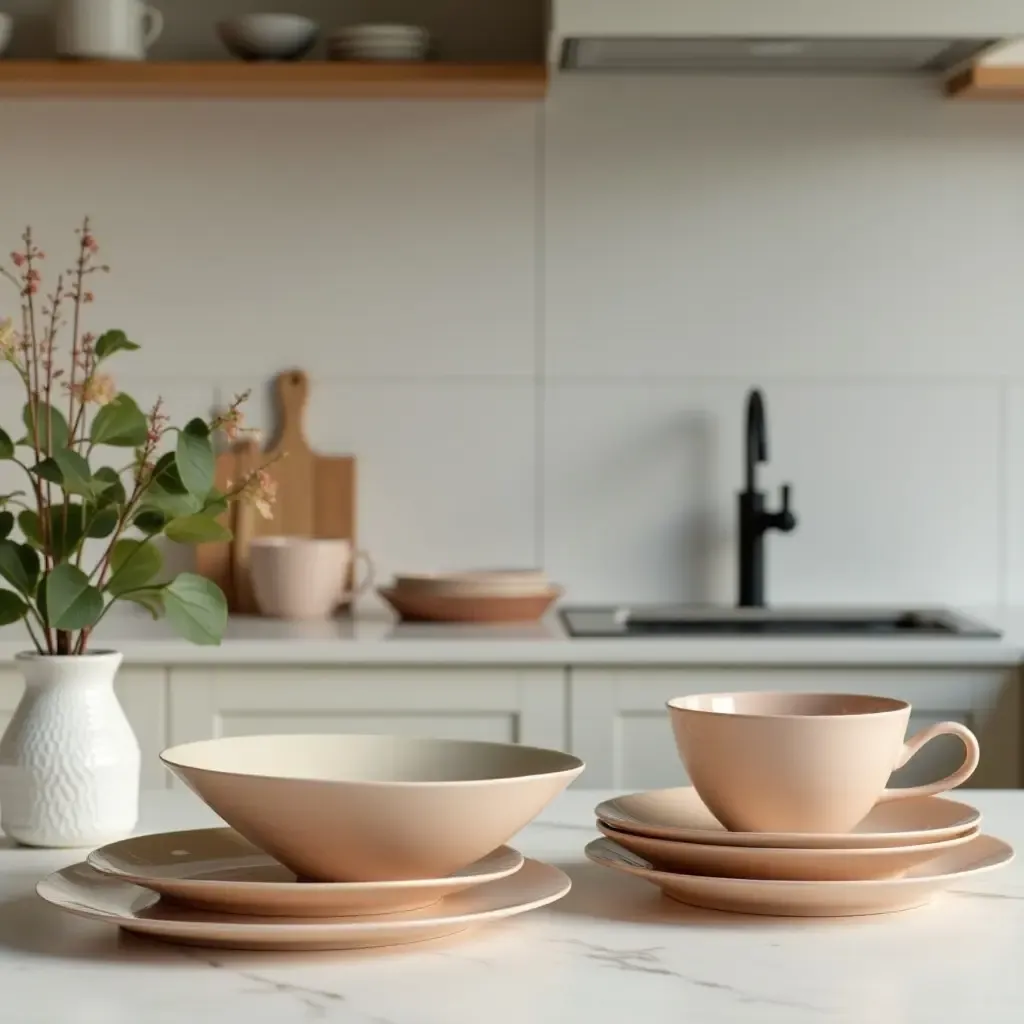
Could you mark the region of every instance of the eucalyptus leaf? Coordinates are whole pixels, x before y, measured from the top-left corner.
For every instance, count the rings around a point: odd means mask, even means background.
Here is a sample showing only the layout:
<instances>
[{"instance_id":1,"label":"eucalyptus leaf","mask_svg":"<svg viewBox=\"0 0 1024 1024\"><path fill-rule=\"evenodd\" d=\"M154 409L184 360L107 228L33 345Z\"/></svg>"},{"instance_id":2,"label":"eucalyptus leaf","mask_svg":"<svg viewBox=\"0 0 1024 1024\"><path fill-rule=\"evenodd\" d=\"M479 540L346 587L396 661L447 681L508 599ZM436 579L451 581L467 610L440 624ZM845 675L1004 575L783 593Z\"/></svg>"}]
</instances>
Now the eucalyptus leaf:
<instances>
[{"instance_id":1,"label":"eucalyptus leaf","mask_svg":"<svg viewBox=\"0 0 1024 1024\"><path fill-rule=\"evenodd\" d=\"M47 452L66 447L69 439L69 429L67 421L59 410L41 401L37 403L31 401L24 406L22 418L28 431L27 444L32 447L34 437L40 452ZM38 423L34 422L38 417Z\"/></svg>"},{"instance_id":2,"label":"eucalyptus leaf","mask_svg":"<svg viewBox=\"0 0 1024 1024\"><path fill-rule=\"evenodd\" d=\"M228 509L229 503L227 497L220 491L215 488L207 495L202 508L203 515L214 517L218 517L225 513Z\"/></svg>"},{"instance_id":3,"label":"eucalyptus leaf","mask_svg":"<svg viewBox=\"0 0 1024 1024\"><path fill-rule=\"evenodd\" d=\"M92 477L89 465L85 458L68 447L55 450L53 455L40 463L32 470L40 477L61 486L66 493L89 497L101 491L106 485L101 482L98 487Z\"/></svg>"},{"instance_id":4,"label":"eucalyptus leaf","mask_svg":"<svg viewBox=\"0 0 1024 1024\"><path fill-rule=\"evenodd\" d=\"M207 426L202 420L194 419L179 434L175 457L176 464L181 481L190 494L204 499L214 486L215 462L214 453Z\"/></svg>"},{"instance_id":5,"label":"eucalyptus leaf","mask_svg":"<svg viewBox=\"0 0 1024 1024\"><path fill-rule=\"evenodd\" d=\"M195 544L211 542L229 541L232 537L232 532L215 519L203 514L198 514L171 520L166 526L164 531L169 540L183 544Z\"/></svg>"},{"instance_id":6,"label":"eucalyptus leaf","mask_svg":"<svg viewBox=\"0 0 1024 1024\"><path fill-rule=\"evenodd\" d=\"M43 480L59 485L63 484L63 475L57 462L51 458L46 458L33 467L30 471Z\"/></svg>"},{"instance_id":7,"label":"eucalyptus leaf","mask_svg":"<svg viewBox=\"0 0 1024 1024\"><path fill-rule=\"evenodd\" d=\"M0 460L9 460L14 458L15 447L13 442L8 434L0 429Z\"/></svg>"},{"instance_id":8,"label":"eucalyptus leaf","mask_svg":"<svg viewBox=\"0 0 1024 1024\"><path fill-rule=\"evenodd\" d=\"M125 394L119 394L114 400L100 409L93 420L90 430L90 440L95 444L103 444L121 447L139 447L146 443L148 435L148 425L146 417L132 398Z\"/></svg>"},{"instance_id":9,"label":"eucalyptus leaf","mask_svg":"<svg viewBox=\"0 0 1024 1024\"><path fill-rule=\"evenodd\" d=\"M163 530L168 520L164 513L155 509L143 509L133 518L133 525L143 533L150 536L158 534Z\"/></svg>"},{"instance_id":10,"label":"eucalyptus leaf","mask_svg":"<svg viewBox=\"0 0 1024 1024\"><path fill-rule=\"evenodd\" d=\"M27 604L17 595L10 591L0 589L0 626L12 624L24 618L28 610Z\"/></svg>"},{"instance_id":11,"label":"eucalyptus leaf","mask_svg":"<svg viewBox=\"0 0 1024 1024\"><path fill-rule=\"evenodd\" d=\"M7 510L0 512L0 539L5 539L9 536L13 529L15 524L15 515Z\"/></svg>"},{"instance_id":12,"label":"eucalyptus leaf","mask_svg":"<svg viewBox=\"0 0 1024 1024\"><path fill-rule=\"evenodd\" d=\"M35 511L25 509L18 514L18 524L26 540L36 546L42 545L42 537L39 516Z\"/></svg>"},{"instance_id":13,"label":"eucalyptus leaf","mask_svg":"<svg viewBox=\"0 0 1024 1024\"><path fill-rule=\"evenodd\" d=\"M37 551L28 544L17 545L18 553L26 576L30 582L30 595L36 592L41 570L41 560Z\"/></svg>"},{"instance_id":14,"label":"eucalyptus leaf","mask_svg":"<svg viewBox=\"0 0 1024 1024\"><path fill-rule=\"evenodd\" d=\"M145 588L120 595L119 600L127 600L138 604L150 612L154 620L161 618L165 613L165 608L162 588Z\"/></svg>"},{"instance_id":15,"label":"eucalyptus leaf","mask_svg":"<svg viewBox=\"0 0 1024 1024\"><path fill-rule=\"evenodd\" d=\"M156 463L151 478L152 483L171 494L187 494L187 489L182 481L176 462L175 452L166 452Z\"/></svg>"},{"instance_id":16,"label":"eucalyptus leaf","mask_svg":"<svg viewBox=\"0 0 1024 1024\"><path fill-rule=\"evenodd\" d=\"M129 340L124 332L120 330L111 330L106 332L96 341L94 350L97 361L101 361L119 351L135 351L139 349L139 345Z\"/></svg>"},{"instance_id":17,"label":"eucalyptus leaf","mask_svg":"<svg viewBox=\"0 0 1024 1024\"><path fill-rule=\"evenodd\" d=\"M111 467L102 467L94 473L94 480L107 485L95 495L97 502L100 506L113 504L124 505L128 498L122 480L116 470Z\"/></svg>"},{"instance_id":18,"label":"eucalyptus leaf","mask_svg":"<svg viewBox=\"0 0 1024 1024\"><path fill-rule=\"evenodd\" d=\"M114 531L120 519L120 514L117 508L113 506L99 507L89 503L85 511L85 519L86 525L85 536L95 539L101 539L109 537Z\"/></svg>"},{"instance_id":19,"label":"eucalyptus leaf","mask_svg":"<svg viewBox=\"0 0 1024 1024\"><path fill-rule=\"evenodd\" d=\"M189 494L172 494L156 486L150 486L146 493L141 505L143 509L154 509L165 514L168 519L191 515L200 511L201 503L197 498Z\"/></svg>"},{"instance_id":20,"label":"eucalyptus leaf","mask_svg":"<svg viewBox=\"0 0 1024 1024\"><path fill-rule=\"evenodd\" d=\"M101 592L90 584L85 572L70 564L64 563L54 568L44 579L43 587L48 624L52 629L73 630L92 627L103 612L104 604Z\"/></svg>"},{"instance_id":21,"label":"eucalyptus leaf","mask_svg":"<svg viewBox=\"0 0 1024 1024\"><path fill-rule=\"evenodd\" d=\"M181 636L194 643L202 645L219 645L226 627L228 615L227 603L222 592L212 581L194 574L186 573L180 575L163 589L163 599L168 621Z\"/></svg>"},{"instance_id":22,"label":"eucalyptus leaf","mask_svg":"<svg viewBox=\"0 0 1024 1024\"><path fill-rule=\"evenodd\" d=\"M125 539L117 542L114 547L111 559L113 574L105 589L113 596L117 596L127 591L142 588L158 574L162 567L162 558L157 548L147 540Z\"/></svg>"},{"instance_id":23,"label":"eucalyptus leaf","mask_svg":"<svg viewBox=\"0 0 1024 1024\"><path fill-rule=\"evenodd\" d=\"M201 418L197 417L189 421L183 429L183 432L198 438L209 438L211 433L209 424Z\"/></svg>"},{"instance_id":24,"label":"eucalyptus leaf","mask_svg":"<svg viewBox=\"0 0 1024 1024\"><path fill-rule=\"evenodd\" d=\"M86 509L81 503L60 503L48 506L45 511L49 530L49 553L59 562L74 553L85 536L86 522Z\"/></svg>"},{"instance_id":25,"label":"eucalyptus leaf","mask_svg":"<svg viewBox=\"0 0 1024 1024\"><path fill-rule=\"evenodd\" d=\"M30 596L34 593L39 573L39 557L35 550L28 545L21 545L9 540L2 540L0 544L0 575L22 595Z\"/></svg>"}]
</instances>

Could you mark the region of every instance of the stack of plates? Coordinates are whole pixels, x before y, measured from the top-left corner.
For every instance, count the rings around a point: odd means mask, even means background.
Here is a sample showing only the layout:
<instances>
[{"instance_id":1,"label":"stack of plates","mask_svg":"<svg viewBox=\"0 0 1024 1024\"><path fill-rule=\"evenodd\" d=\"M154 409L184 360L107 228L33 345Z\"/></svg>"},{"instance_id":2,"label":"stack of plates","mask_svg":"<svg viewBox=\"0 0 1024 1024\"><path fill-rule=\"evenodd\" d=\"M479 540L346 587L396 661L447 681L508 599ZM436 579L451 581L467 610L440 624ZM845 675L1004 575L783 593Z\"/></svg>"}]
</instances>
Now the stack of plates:
<instances>
[{"instance_id":1,"label":"stack of plates","mask_svg":"<svg viewBox=\"0 0 1024 1024\"><path fill-rule=\"evenodd\" d=\"M500 569L455 572L449 573L397 575L390 587L381 589L380 593L404 621L474 622L489 623L534 621L540 618L562 594L561 588L552 585L541 570Z\"/></svg>"},{"instance_id":2,"label":"stack of plates","mask_svg":"<svg viewBox=\"0 0 1024 1024\"><path fill-rule=\"evenodd\" d=\"M715 819L692 787L642 792L605 801L594 809L603 838L588 844L585 854L597 864L645 879L675 900L698 907L751 914L808 917L856 916L906 910L927 904L935 895L973 875L1007 864L1014 858L1010 845L980 832L981 813L966 804L939 797L920 797L878 804L853 832L841 834L765 833L729 832Z\"/></svg>"},{"instance_id":3,"label":"stack of plates","mask_svg":"<svg viewBox=\"0 0 1024 1024\"><path fill-rule=\"evenodd\" d=\"M386 946L437 938L552 903L570 891L570 879L556 867L526 858L505 844L584 769L581 761L560 752L511 745L368 735L237 736L183 745L164 752L161 759L232 827L134 837L96 850L88 858L41 881L36 890L43 899L70 913L115 924L126 930L187 944L244 949L343 949Z\"/></svg>"},{"instance_id":4,"label":"stack of plates","mask_svg":"<svg viewBox=\"0 0 1024 1024\"><path fill-rule=\"evenodd\" d=\"M429 47L429 35L425 29L417 26L394 24L363 24L341 28L332 33L328 39L328 57L332 60L395 62L420 61L426 59Z\"/></svg>"},{"instance_id":5,"label":"stack of plates","mask_svg":"<svg viewBox=\"0 0 1024 1024\"><path fill-rule=\"evenodd\" d=\"M558 868L523 857L518 851L504 845L461 871L440 879L338 883L304 881L229 828L155 834L131 839L95 850L86 861L55 873L38 885L37 891L44 900L79 916L108 921L128 931L186 944L242 949L283 950L349 949L388 946L442 937L552 903L569 891L570 881Z\"/></svg>"}]
</instances>

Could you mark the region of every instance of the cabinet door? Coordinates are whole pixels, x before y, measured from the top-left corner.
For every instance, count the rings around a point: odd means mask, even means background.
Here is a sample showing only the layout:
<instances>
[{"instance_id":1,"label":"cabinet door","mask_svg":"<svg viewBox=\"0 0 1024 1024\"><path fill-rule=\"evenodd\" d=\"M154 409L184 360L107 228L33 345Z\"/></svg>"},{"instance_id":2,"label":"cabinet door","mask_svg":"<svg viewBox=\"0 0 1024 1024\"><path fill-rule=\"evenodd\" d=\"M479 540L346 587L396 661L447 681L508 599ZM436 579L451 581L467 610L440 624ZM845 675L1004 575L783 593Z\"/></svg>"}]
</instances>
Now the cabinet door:
<instances>
[{"instance_id":1,"label":"cabinet door","mask_svg":"<svg viewBox=\"0 0 1024 1024\"><path fill-rule=\"evenodd\" d=\"M216 737L272 733L388 733L507 742L561 748L566 744L566 679L562 669L434 668L332 668L283 666L250 668L172 669L170 687L170 730L173 744Z\"/></svg>"},{"instance_id":2,"label":"cabinet door","mask_svg":"<svg viewBox=\"0 0 1024 1024\"><path fill-rule=\"evenodd\" d=\"M157 756L166 745L166 698L167 674L165 669L125 666L119 670L115 684L115 690L138 739L142 753L141 770L142 789L164 788L168 785L167 774ZM19 702L24 686L20 673L13 667L0 668L0 733L5 729Z\"/></svg>"},{"instance_id":3,"label":"cabinet door","mask_svg":"<svg viewBox=\"0 0 1024 1024\"><path fill-rule=\"evenodd\" d=\"M775 668L741 669L696 668L672 669L630 667L619 669L572 669L570 695L570 750L587 761L586 786L632 790L686 785L686 774L677 756L665 704L673 696L707 692L793 690L806 692L871 693L907 700L913 708L908 735L944 719L958 721L973 729L982 743L982 763L969 785L999 788L1015 787L1021 784L1020 711L1016 673L998 669ZM926 745L903 770L893 775L892 785L905 786L938 779L955 769L963 760L963 745L953 737L941 737Z\"/></svg>"}]
</instances>

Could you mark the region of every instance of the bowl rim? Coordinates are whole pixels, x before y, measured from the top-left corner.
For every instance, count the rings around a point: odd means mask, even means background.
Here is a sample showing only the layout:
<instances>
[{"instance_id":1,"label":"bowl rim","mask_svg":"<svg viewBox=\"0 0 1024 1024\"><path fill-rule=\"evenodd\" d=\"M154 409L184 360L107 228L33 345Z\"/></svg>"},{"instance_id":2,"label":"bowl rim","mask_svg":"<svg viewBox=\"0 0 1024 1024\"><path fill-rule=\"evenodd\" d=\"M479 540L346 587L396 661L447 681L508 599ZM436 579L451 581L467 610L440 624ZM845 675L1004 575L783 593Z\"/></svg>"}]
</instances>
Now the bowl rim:
<instances>
[{"instance_id":1,"label":"bowl rim","mask_svg":"<svg viewBox=\"0 0 1024 1024\"><path fill-rule=\"evenodd\" d=\"M322 733L278 733L231 737L219 737L173 745L160 751L159 760L173 772L178 768L223 777L268 781L298 782L319 785L355 785L379 788L436 787L455 787L459 788L513 784L530 779L553 778L573 773L577 776L587 767L582 759L565 751L528 745L475 740L461 740L391 734L361 733L326 734ZM320 741L326 739L361 738L365 737L418 742L444 743L477 748L515 748L522 751L558 756L565 759L567 766L554 770L482 779L433 780L373 780L316 778L224 770L182 763L179 754L188 749L216 743L252 740L289 740Z\"/></svg>"}]
</instances>

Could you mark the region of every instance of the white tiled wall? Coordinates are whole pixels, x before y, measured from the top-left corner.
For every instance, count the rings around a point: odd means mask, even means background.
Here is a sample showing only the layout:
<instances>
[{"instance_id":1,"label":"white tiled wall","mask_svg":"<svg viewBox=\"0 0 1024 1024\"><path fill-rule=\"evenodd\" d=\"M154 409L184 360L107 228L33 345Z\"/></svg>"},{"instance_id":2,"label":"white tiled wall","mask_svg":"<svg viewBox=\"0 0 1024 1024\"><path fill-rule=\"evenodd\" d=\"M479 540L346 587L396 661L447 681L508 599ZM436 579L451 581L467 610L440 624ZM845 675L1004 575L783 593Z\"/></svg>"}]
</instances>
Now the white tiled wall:
<instances>
[{"instance_id":1,"label":"white tiled wall","mask_svg":"<svg viewBox=\"0 0 1024 1024\"><path fill-rule=\"evenodd\" d=\"M640 79L610 77L558 81L548 104L310 104L8 103L1 106L0 238L13 240L30 219L53 251L87 209L116 273L101 284L96 326L123 326L146 347L122 363L139 398L161 391L186 415L244 387L254 387L253 419L267 425L273 417L262 384L277 370L300 364L315 377L308 433L316 446L361 455L361 535L383 570L544 562L578 600L734 597L733 495L741 480L741 419L744 390L759 383L768 396L771 457L764 483L793 482L798 532L769 540L770 594L778 600L1024 602L1024 106L947 104L919 81Z\"/></svg>"}]
</instances>

